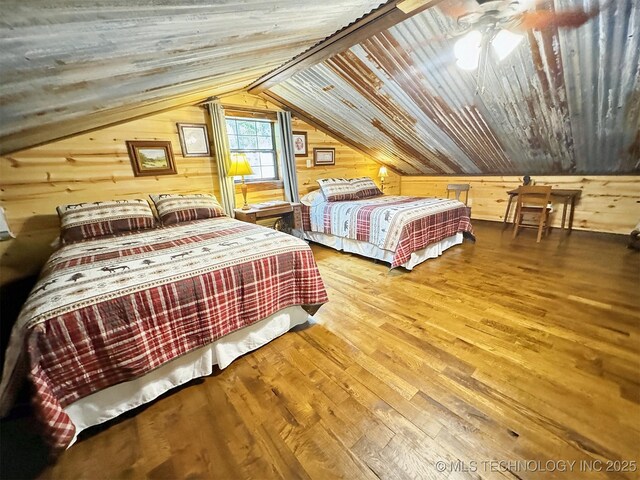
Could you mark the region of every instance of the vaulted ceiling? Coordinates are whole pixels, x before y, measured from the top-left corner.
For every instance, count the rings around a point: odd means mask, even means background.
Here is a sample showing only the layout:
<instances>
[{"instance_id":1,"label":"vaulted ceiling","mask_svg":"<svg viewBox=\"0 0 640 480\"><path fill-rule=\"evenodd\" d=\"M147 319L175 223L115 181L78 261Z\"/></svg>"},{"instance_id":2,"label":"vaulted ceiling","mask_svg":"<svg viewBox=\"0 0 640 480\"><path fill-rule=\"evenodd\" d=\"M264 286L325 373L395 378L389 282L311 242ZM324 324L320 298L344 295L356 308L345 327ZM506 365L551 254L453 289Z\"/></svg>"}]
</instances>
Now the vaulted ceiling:
<instances>
[{"instance_id":1,"label":"vaulted ceiling","mask_svg":"<svg viewBox=\"0 0 640 480\"><path fill-rule=\"evenodd\" d=\"M537 8L554 11L582 8L593 11L601 5L600 11L578 28L547 28L528 32L524 41L504 60L489 59L483 91L479 91L475 72L465 71L456 66L453 49L454 41L447 36L457 30L456 20L440 8L446 1L366 39L270 88L269 92L282 103L304 113L402 174L582 174L640 172L640 2L631 0L582 0L543 1Z\"/></svg>"},{"instance_id":2,"label":"vaulted ceiling","mask_svg":"<svg viewBox=\"0 0 640 480\"><path fill-rule=\"evenodd\" d=\"M542 14L580 9L594 13L576 28L547 27L527 31L525 39L504 61L489 60L483 91L479 91L475 73L457 68L452 47L459 27L447 4L475 4L475 0L322 0L250 0L236 1L120 0L39 2L35 0L4 1L0 30L0 153L5 153L241 89L253 83L256 88L402 174L583 174L640 172L640 2L633 0L530 0ZM307 49L351 23L351 29L332 37L333 48ZM410 8L419 7L405 15L394 4ZM365 20L352 24L365 14Z\"/></svg>"},{"instance_id":3,"label":"vaulted ceiling","mask_svg":"<svg viewBox=\"0 0 640 480\"><path fill-rule=\"evenodd\" d=\"M32 0L8 0L3 3L0 24L0 148L4 153L127 119L202 100L208 97L243 88L262 75L279 66L383 3L379 0L244 0L240 1L168 0L63 0L47 2Z\"/></svg>"}]
</instances>

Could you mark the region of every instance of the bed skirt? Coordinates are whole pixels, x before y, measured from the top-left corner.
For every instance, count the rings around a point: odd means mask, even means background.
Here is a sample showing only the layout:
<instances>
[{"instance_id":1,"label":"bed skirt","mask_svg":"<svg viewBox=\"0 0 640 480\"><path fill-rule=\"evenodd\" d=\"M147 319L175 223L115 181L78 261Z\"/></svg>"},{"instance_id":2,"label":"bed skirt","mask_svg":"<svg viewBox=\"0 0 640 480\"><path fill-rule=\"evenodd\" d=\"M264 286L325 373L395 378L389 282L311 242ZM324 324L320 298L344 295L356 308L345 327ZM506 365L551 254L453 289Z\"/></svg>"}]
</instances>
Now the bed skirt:
<instances>
[{"instance_id":1,"label":"bed skirt","mask_svg":"<svg viewBox=\"0 0 640 480\"><path fill-rule=\"evenodd\" d=\"M284 309L258 322L229 334L206 346L179 357L136 379L115 385L87 396L67 406L64 410L69 416L76 428L75 436L69 447L75 442L79 433L84 430L112 419L123 413L153 400L170 390L194 379L210 375L216 365L221 369L226 368L235 359L270 342L296 326L306 322L311 318L300 306L293 306Z\"/></svg>"},{"instance_id":2,"label":"bed skirt","mask_svg":"<svg viewBox=\"0 0 640 480\"><path fill-rule=\"evenodd\" d=\"M375 259L391 264L393 260L394 252L382 249L368 242L360 241L312 231L297 232L297 236L338 250L356 254ZM429 259L438 257L446 250L463 242L463 234L459 232L438 242L433 243L422 249L412 253L410 259L400 266L408 270L412 270L417 265Z\"/></svg>"}]
</instances>

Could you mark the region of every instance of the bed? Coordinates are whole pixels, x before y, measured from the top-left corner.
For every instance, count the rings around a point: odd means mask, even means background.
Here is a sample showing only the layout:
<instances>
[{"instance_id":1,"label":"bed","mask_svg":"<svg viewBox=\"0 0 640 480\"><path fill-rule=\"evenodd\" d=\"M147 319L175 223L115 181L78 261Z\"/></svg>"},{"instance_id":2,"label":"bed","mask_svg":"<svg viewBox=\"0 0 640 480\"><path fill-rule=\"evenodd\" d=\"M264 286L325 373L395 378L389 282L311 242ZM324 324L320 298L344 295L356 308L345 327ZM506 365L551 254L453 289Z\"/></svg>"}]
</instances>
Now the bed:
<instances>
[{"instance_id":1,"label":"bed","mask_svg":"<svg viewBox=\"0 0 640 480\"><path fill-rule=\"evenodd\" d=\"M81 431L154 399L163 393L194 378L210 374L214 365L224 368L235 358L264 344L307 320L328 298L310 248L300 239L259 226L217 215L213 218L180 221L171 225L112 235L71 243L57 250L47 262L14 327L7 352L0 391L0 408L5 415L23 378L32 383L35 414L43 425L45 438L54 449L68 448Z\"/></svg>"},{"instance_id":2,"label":"bed","mask_svg":"<svg viewBox=\"0 0 640 480\"><path fill-rule=\"evenodd\" d=\"M462 243L465 236L474 240L469 209L459 200L400 196L383 196L374 184L365 197L340 194L331 196L319 191L314 191L302 198L302 216L303 230L296 233L299 237L337 249L390 263L391 268L402 267L410 270L427 259L437 257L449 248Z\"/></svg>"}]
</instances>

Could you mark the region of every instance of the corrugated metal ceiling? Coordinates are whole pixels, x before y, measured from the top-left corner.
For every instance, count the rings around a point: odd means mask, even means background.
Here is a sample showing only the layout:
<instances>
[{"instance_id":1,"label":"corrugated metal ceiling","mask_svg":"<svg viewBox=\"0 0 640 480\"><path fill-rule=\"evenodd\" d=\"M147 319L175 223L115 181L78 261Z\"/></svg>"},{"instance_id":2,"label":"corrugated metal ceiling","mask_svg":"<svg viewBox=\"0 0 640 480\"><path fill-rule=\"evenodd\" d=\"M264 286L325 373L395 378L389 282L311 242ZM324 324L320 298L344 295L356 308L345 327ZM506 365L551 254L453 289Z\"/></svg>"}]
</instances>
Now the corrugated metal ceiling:
<instances>
[{"instance_id":1,"label":"corrugated metal ceiling","mask_svg":"<svg viewBox=\"0 0 640 480\"><path fill-rule=\"evenodd\" d=\"M379 0L325 0L321 2L305 0L182 1L168 0L104 0L89 2L74 0L43 2L32 0L10 0L3 2L3 17L0 25L0 150L5 152L90 129L242 88L383 3Z\"/></svg>"},{"instance_id":2,"label":"corrugated metal ceiling","mask_svg":"<svg viewBox=\"0 0 640 480\"><path fill-rule=\"evenodd\" d=\"M529 31L525 40L503 62L490 61L483 93L476 93L476 74L457 68L453 53L453 41L444 38L456 29L455 20L434 7L378 34L270 89L275 95L335 130L351 142L361 145L377 159L404 174L577 174L632 173L640 171L640 3L633 0L602 1L600 13L579 28L550 28L540 31ZM587 11L599 5L597 0L549 0L543 8L558 11L580 7Z\"/></svg>"}]
</instances>

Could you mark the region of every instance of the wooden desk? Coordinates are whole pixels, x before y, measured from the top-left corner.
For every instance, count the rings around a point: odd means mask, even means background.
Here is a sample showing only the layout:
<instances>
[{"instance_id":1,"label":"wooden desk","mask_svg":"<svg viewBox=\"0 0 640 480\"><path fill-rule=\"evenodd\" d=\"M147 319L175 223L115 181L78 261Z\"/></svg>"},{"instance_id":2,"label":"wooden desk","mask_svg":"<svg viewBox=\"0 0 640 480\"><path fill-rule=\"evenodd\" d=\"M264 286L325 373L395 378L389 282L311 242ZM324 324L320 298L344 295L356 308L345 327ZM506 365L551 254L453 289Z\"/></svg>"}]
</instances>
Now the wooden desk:
<instances>
[{"instance_id":1,"label":"wooden desk","mask_svg":"<svg viewBox=\"0 0 640 480\"><path fill-rule=\"evenodd\" d=\"M568 204L570 203L570 209L568 225L568 233L572 232L572 227L576 200L580 197L582 190L564 189L558 189L552 188L550 196L562 198L564 204L563 208L562 221L561 225L563 230L565 229L565 225L567 209ZM504 226L508 223L509 215L513 198L518 195L519 189L517 188L507 192L509 199L507 205L503 222Z\"/></svg>"},{"instance_id":2,"label":"wooden desk","mask_svg":"<svg viewBox=\"0 0 640 480\"><path fill-rule=\"evenodd\" d=\"M252 208L247 210L239 209L234 209L235 219L255 224L259 219L274 218L282 218L292 229L302 229L302 219L301 204L297 203L287 203L289 204L280 205L273 207L260 209L258 208Z\"/></svg>"}]
</instances>

